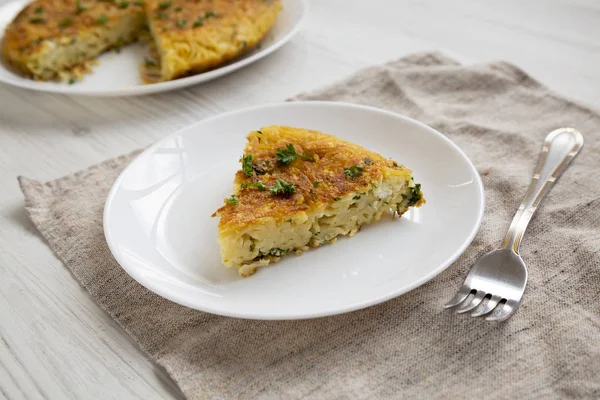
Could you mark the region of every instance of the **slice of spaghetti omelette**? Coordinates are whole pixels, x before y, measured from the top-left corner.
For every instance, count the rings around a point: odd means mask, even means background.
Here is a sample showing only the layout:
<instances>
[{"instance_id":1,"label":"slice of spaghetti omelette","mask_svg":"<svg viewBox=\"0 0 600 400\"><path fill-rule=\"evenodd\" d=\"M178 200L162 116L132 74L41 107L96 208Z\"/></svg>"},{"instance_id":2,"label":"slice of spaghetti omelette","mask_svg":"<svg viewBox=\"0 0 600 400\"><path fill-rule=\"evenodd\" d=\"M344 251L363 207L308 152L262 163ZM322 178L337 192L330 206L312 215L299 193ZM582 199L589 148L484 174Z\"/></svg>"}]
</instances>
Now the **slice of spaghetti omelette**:
<instances>
[{"instance_id":1,"label":"slice of spaghetti omelette","mask_svg":"<svg viewBox=\"0 0 600 400\"><path fill-rule=\"evenodd\" d=\"M160 80L164 81L174 79L191 73L209 70L235 58L255 46L268 32L274 24L281 9L281 0L145 0L145 8L160 62Z\"/></svg>"},{"instance_id":2,"label":"slice of spaghetti omelette","mask_svg":"<svg viewBox=\"0 0 600 400\"><path fill-rule=\"evenodd\" d=\"M137 39L146 19L140 0L112 0L108 1L94 0L35 0L25 7L7 27L2 43L2 52L7 61L25 74L37 80L53 80L59 78L79 77L88 69L84 64L91 61L108 49L120 47Z\"/></svg>"},{"instance_id":3,"label":"slice of spaghetti omelette","mask_svg":"<svg viewBox=\"0 0 600 400\"><path fill-rule=\"evenodd\" d=\"M389 213L402 215L411 206L420 206L425 202L418 184L414 183L411 170L364 148L320 132L283 126L269 126L249 133L241 162L243 168L236 173L233 194L212 216L220 216L218 240L220 244L222 261L226 267L237 267L241 276L250 276L257 268L279 260L282 256L334 241L338 235L354 235L363 224L379 220L382 216Z\"/></svg>"}]
</instances>

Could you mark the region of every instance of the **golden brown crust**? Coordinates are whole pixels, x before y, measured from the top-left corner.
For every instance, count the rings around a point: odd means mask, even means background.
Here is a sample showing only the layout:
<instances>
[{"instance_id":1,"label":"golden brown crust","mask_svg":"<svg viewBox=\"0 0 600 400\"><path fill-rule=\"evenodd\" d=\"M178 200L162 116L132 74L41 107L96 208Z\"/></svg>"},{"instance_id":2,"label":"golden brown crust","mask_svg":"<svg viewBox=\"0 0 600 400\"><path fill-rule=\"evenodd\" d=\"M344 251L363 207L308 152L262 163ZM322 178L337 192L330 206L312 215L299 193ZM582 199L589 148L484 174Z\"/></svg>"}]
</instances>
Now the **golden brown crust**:
<instances>
[{"instance_id":1,"label":"golden brown crust","mask_svg":"<svg viewBox=\"0 0 600 400\"><path fill-rule=\"evenodd\" d=\"M168 80L193 72L200 72L213 68L238 56L251 48L260 41L274 24L281 7L280 0L146 0L145 8L161 60L161 80Z\"/></svg>"},{"instance_id":2,"label":"golden brown crust","mask_svg":"<svg viewBox=\"0 0 600 400\"><path fill-rule=\"evenodd\" d=\"M242 169L236 172L234 192L240 198L236 205L226 204L214 213L220 216L220 229L238 229L257 223L266 216L281 219L289 217L299 212L326 205L347 194L366 192L374 182L381 182L385 174L395 174L410 177L411 171L407 168L359 146L320 132L283 126L268 126L252 132L247 137L248 141L244 152L245 157L252 153L254 172L250 178ZM268 190L260 190L253 187L242 189L240 185L259 181L271 189L278 178L295 186L295 192L289 196L275 195ZM287 166L278 161L276 156L278 149L285 149L288 144L292 144L297 154L310 156L311 160L300 158L295 159ZM353 167L359 167L363 170L351 177L344 172Z\"/></svg>"},{"instance_id":3,"label":"golden brown crust","mask_svg":"<svg viewBox=\"0 0 600 400\"><path fill-rule=\"evenodd\" d=\"M113 22L130 13L141 14L143 10L140 2L125 0L110 1L88 0L36 0L25 7L7 27L2 44L2 52L6 59L24 72L29 74L33 73L27 65L31 57L41 51L45 41L59 40L66 41L70 38L88 34L91 35L97 27L110 27Z\"/></svg>"}]
</instances>

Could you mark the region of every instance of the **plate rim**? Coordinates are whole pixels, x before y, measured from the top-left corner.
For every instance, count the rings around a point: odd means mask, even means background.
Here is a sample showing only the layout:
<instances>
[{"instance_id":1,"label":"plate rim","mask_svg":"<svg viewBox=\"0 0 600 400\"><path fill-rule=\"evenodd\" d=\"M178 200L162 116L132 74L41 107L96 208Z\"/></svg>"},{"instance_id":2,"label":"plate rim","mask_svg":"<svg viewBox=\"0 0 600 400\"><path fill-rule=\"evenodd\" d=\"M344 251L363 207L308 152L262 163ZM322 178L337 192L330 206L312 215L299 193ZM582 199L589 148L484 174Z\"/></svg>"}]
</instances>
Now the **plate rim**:
<instances>
[{"instance_id":1,"label":"plate rim","mask_svg":"<svg viewBox=\"0 0 600 400\"><path fill-rule=\"evenodd\" d=\"M390 300L405 294L423 285L438 276L456 261L469 247L479 231L482 223L485 210L485 192L481 177L473 163L460 147L439 131L419 121L401 114L375 107L344 102L326 101L292 101L270 103L242 108L218 114L201 120L164 137L138 154L123 170L114 182L106 198L103 210L103 230L107 244L112 255L123 270L136 281L150 291L166 299L189 308L204 312L222 316L256 320L296 320L318 318L342 314L367 308ZM466 162L472 173L479 192L479 200L481 205L476 221L467 237L454 253L430 273L402 288L368 300L352 304L333 310L287 314L285 312L266 315L252 312L239 313L235 311L219 309L211 306L201 307L189 301L183 296L163 291L159 285L153 287L152 280L145 278L143 274L137 274L135 268L129 268L116 250L119 246L114 241L108 228L109 212L117 191L126 175L131 169L136 164L166 141L173 138L206 122L222 118L227 118L239 114L264 109L282 107L300 107L312 105L329 106L359 109L382 114L415 124L437 136L456 151Z\"/></svg>"},{"instance_id":2,"label":"plate rim","mask_svg":"<svg viewBox=\"0 0 600 400\"><path fill-rule=\"evenodd\" d=\"M232 73L266 57L279 49L294 37L305 23L309 10L309 0L286 0L296 2L300 5L301 15L290 31L272 44L247 57L221 67L202 73L183 78L146 85L141 85L123 88L107 90L91 89L74 91L68 86L46 86L36 87L36 81L21 81L5 79L0 74L0 82L7 85L37 92L59 94L72 96L117 98L122 97L140 96L169 91L201 84ZM23 8L33 0L14 0L0 5L0 10L15 4L21 4ZM0 35L0 42L4 35L4 26Z\"/></svg>"}]
</instances>

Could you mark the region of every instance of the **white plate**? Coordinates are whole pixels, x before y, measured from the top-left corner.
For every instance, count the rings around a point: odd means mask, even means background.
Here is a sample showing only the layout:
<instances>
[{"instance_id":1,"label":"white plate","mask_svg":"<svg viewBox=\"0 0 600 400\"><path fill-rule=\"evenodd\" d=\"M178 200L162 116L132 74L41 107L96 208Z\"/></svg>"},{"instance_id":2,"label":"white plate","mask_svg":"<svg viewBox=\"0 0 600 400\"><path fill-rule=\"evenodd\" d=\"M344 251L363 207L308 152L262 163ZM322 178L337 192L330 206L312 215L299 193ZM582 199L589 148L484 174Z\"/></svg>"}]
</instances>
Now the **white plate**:
<instances>
[{"instance_id":1,"label":"white plate","mask_svg":"<svg viewBox=\"0 0 600 400\"><path fill-rule=\"evenodd\" d=\"M98 96L127 96L148 94L167 91L197 84L217 78L241 68L266 56L278 49L289 40L298 30L308 8L306 0L282 0L283 8L274 27L261 43L260 49L255 49L224 66L204 73L171 81L152 84L142 84L139 72L139 64L143 61L146 50L142 45L138 44L129 45L120 50L120 53L108 52L98 58L100 64L94 68L94 72L75 84L71 85L64 83L34 81L22 76L9 65L0 54L0 81L11 85L38 91L75 95ZM29 1L19 0L5 4L0 7L0 35L3 35L5 28Z\"/></svg>"},{"instance_id":2,"label":"white plate","mask_svg":"<svg viewBox=\"0 0 600 400\"><path fill-rule=\"evenodd\" d=\"M373 108L339 103L317 102L292 102L239 110L207 119L162 140L144 152L126 168L114 184L105 205L104 228L108 245L119 264L135 279L153 292L182 305L220 315L258 319L296 319L332 315L371 306L407 292L430 280L452 263L468 246L478 230L484 210L483 187L477 171L462 151L442 134L423 124L403 116ZM232 192L233 180L248 132L269 124L281 124L320 130L361 145L413 168L416 182L421 182L427 203L419 209L409 211L399 220L386 219L365 227L353 239L341 238L337 243L285 258L279 263L258 270L256 274L248 278L239 277L235 268L226 268L221 264L217 239L217 220L209 217Z\"/></svg>"}]
</instances>

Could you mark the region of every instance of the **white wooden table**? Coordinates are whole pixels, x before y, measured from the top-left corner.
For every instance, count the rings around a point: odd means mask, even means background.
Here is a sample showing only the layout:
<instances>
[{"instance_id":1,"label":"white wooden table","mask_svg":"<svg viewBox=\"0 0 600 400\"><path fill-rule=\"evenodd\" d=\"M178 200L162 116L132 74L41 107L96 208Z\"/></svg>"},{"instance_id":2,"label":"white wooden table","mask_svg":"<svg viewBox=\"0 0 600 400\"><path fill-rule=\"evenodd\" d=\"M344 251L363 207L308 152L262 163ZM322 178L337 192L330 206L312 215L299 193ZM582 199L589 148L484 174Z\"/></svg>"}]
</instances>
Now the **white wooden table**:
<instances>
[{"instance_id":1,"label":"white wooden table","mask_svg":"<svg viewBox=\"0 0 600 400\"><path fill-rule=\"evenodd\" d=\"M440 50L463 61L485 61L501 59L518 64L549 87L600 109L600 2L593 0L508 0L500 1L368 0L312 0L309 18L300 34L275 54L241 71L215 81L189 89L148 97L116 99L75 98L30 92L0 85L0 399L183 398L176 386L165 373L148 360L129 337L92 299L48 248L27 217L16 179L17 174L44 181L53 179L109 158L149 144L199 119L236 108L276 101L335 81L364 66L394 59L411 52L426 50Z\"/></svg>"}]
</instances>

